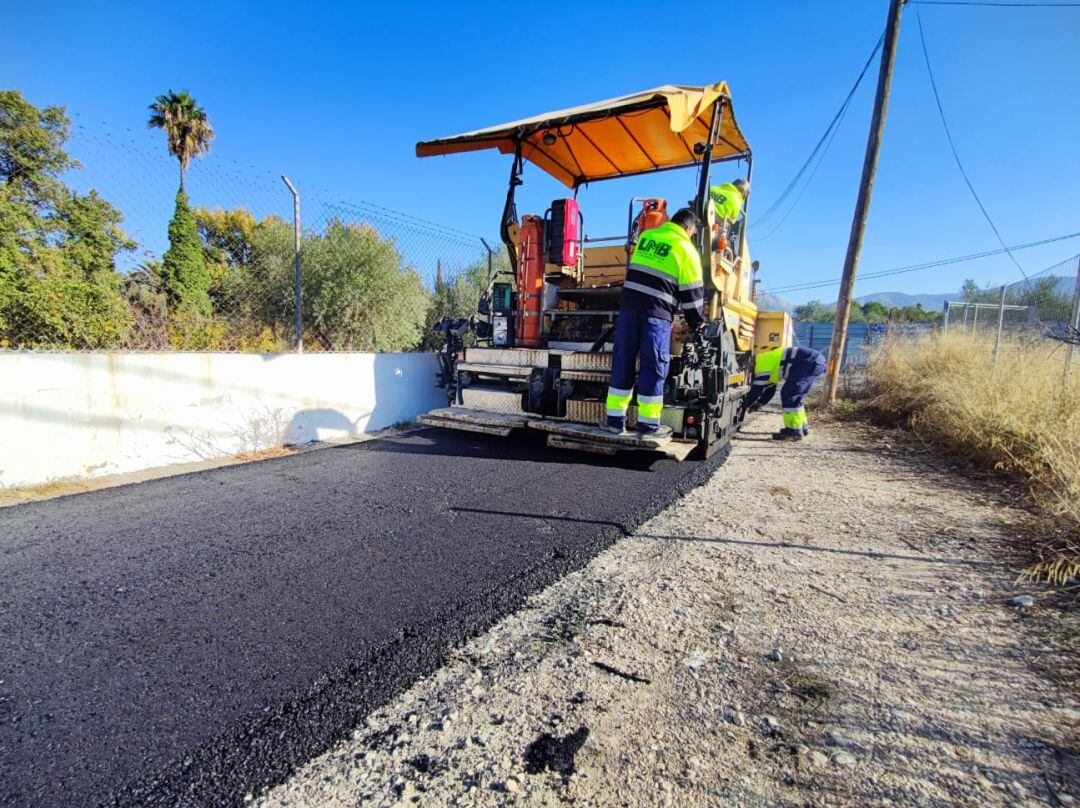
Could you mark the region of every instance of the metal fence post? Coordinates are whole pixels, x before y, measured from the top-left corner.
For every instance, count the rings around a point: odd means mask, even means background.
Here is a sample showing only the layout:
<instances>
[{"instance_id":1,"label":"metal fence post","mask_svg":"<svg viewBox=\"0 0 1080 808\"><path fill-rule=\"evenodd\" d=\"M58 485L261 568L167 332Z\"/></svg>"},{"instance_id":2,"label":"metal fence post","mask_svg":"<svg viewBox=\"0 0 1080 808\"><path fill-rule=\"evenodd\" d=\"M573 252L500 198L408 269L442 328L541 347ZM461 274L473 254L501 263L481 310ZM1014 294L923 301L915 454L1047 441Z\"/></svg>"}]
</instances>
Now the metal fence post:
<instances>
[{"instance_id":1,"label":"metal fence post","mask_svg":"<svg viewBox=\"0 0 1080 808\"><path fill-rule=\"evenodd\" d=\"M977 327L977 322L979 310L979 304L975 302L974 307L972 322L972 334L975 334Z\"/></svg>"},{"instance_id":2,"label":"metal fence post","mask_svg":"<svg viewBox=\"0 0 1080 808\"><path fill-rule=\"evenodd\" d=\"M487 257L488 279L487 284L490 288L493 274L493 250L485 239L481 237L480 239L487 252Z\"/></svg>"},{"instance_id":3,"label":"metal fence post","mask_svg":"<svg viewBox=\"0 0 1080 808\"><path fill-rule=\"evenodd\" d=\"M951 307L949 301L946 301L944 305L943 331L947 332L948 330Z\"/></svg>"},{"instance_id":4,"label":"metal fence post","mask_svg":"<svg viewBox=\"0 0 1080 808\"><path fill-rule=\"evenodd\" d=\"M1070 371L1076 348L1075 340L1080 336L1080 258L1078 258L1077 267L1077 271L1074 294L1072 318L1072 332L1069 336L1074 340L1069 343L1066 359L1064 372L1066 379Z\"/></svg>"},{"instance_id":5,"label":"metal fence post","mask_svg":"<svg viewBox=\"0 0 1080 808\"><path fill-rule=\"evenodd\" d=\"M992 379L996 376L996 372L1003 328L1003 324L1007 286L1003 284L1001 291L998 316L996 340L993 351L992 370Z\"/></svg>"},{"instance_id":6,"label":"metal fence post","mask_svg":"<svg viewBox=\"0 0 1080 808\"><path fill-rule=\"evenodd\" d=\"M301 271L301 235L299 194L287 176L280 175L293 197L294 207L294 297L295 319L295 349L297 353L303 353L302 315L303 311L302 302Z\"/></svg>"}]
</instances>

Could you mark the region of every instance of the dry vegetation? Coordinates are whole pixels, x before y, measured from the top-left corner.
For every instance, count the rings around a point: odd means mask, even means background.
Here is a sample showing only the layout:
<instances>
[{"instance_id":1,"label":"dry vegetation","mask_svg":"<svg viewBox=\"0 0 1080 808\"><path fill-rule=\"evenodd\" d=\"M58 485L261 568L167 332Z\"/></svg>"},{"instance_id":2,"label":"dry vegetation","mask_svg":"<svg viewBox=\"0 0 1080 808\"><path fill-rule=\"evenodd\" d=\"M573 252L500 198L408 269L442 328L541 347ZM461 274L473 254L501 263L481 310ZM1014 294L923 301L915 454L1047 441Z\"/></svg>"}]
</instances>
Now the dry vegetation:
<instances>
[{"instance_id":1,"label":"dry vegetation","mask_svg":"<svg viewBox=\"0 0 1080 808\"><path fill-rule=\"evenodd\" d=\"M872 358L867 377L872 406L879 412L907 421L914 431L958 456L981 466L1020 475L1030 482L1033 498L1041 514L1040 528L1047 538L1037 550L1040 560L1027 573L1059 583L1080 574L1080 357L1066 379L1064 372L1065 345L1042 338L1004 338L995 372L993 361L993 335L937 332L921 337L888 339Z\"/></svg>"}]
</instances>

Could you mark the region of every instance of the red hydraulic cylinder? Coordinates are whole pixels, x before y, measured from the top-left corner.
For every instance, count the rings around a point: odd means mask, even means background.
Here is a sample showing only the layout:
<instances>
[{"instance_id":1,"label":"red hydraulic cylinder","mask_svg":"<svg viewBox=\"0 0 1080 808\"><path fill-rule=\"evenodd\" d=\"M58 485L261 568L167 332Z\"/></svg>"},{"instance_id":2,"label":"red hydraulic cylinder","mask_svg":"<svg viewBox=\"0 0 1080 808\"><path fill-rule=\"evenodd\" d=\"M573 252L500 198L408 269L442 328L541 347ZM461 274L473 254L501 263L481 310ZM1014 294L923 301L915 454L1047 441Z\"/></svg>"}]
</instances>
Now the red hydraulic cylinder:
<instances>
[{"instance_id":1,"label":"red hydraulic cylinder","mask_svg":"<svg viewBox=\"0 0 1080 808\"><path fill-rule=\"evenodd\" d=\"M524 215L519 233L517 284L518 292L518 304L516 338L516 345L528 347L539 347L541 343L542 303L542 291L544 279L543 230L543 218L533 215Z\"/></svg>"}]
</instances>

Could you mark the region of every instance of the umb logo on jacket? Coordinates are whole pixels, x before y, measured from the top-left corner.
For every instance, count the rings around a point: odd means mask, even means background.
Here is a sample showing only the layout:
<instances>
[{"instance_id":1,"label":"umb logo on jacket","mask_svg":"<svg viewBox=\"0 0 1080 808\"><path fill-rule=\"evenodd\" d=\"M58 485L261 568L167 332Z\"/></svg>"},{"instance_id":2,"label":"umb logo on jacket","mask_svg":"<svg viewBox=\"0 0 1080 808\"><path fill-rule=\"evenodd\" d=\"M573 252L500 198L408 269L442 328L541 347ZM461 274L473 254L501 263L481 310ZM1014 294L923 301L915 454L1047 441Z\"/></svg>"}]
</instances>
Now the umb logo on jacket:
<instances>
[{"instance_id":1,"label":"umb logo on jacket","mask_svg":"<svg viewBox=\"0 0 1080 808\"><path fill-rule=\"evenodd\" d=\"M671 245L648 238L643 238L637 243L636 250L640 251L650 253L658 257L665 257L669 255L671 249Z\"/></svg>"}]
</instances>

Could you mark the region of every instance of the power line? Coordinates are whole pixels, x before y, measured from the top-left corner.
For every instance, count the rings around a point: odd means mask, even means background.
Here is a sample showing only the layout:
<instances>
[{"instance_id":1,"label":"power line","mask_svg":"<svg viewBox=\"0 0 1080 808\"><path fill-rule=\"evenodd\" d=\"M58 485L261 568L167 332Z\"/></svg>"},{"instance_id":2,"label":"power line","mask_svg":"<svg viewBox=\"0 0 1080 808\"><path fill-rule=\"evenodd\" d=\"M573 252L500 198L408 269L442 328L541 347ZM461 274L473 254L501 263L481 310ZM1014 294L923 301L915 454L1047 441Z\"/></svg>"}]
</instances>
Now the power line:
<instances>
[{"instance_id":1,"label":"power line","mask_svg":"<svg viewBox=\"0 0 1080 808\"><path fill-rule=\"evenodd\" d=\"M778 223L763 236L755 237L755 243L760 243L768 239L781 228L791 214L797 207L802 197L811 184L823 161L839 129L843 119L843 113L837 125L833 130L822 152L809 176L792 203Z\"/></svg>"},{"instance_id":2,"label":"power line","mask_svg":"<svg viewBox=\"0 0 1080 808\"><path fill-rule=\"evenodd\" d=\"M776 212L783 204L817 155L821 152L824 144L826 152L828 148L827 140L831 143L830 133L835 134L834 130L842 119L855 93L866 74L876 54L883 44L884 36L884 31L866 62L843 102L807 159L780 195L764 213L754 218L753 225L762 223Z\"/></svg>"},{"instance_id":3,"label":"power line","mask_svg":"<svg viewBox=\"0 0 1080 808\"><path fill-rule=\"evenodd\" d=\"M862 279L878 278L971 261L1002 254L1010 251L1017 251L1080 237L1080 232L1073 233L998 249L899 267L862 274ZM777 288L767 288L762 290L771 293L778 293L813 289L839 285L842 279L837 278L832 280L814 281Z\"/></svg>"},{"instance_id":4,"label":"power line","mask_svg":"<svg viewBox=\"0 0 1080 808\"><path fill-rule=\"evenodd\" d=\"M924 59L936 104L949 146L958 168L971 194L998 241L1030 286L1030 281L1023 268L1009 249L975 189L962 163L948 125L930 62L920 12L916 8L916 17Z\"/></svg>"}]
</instances>

